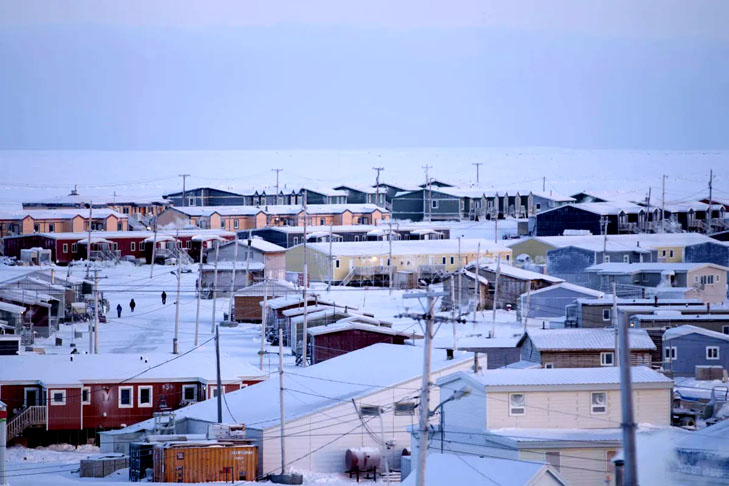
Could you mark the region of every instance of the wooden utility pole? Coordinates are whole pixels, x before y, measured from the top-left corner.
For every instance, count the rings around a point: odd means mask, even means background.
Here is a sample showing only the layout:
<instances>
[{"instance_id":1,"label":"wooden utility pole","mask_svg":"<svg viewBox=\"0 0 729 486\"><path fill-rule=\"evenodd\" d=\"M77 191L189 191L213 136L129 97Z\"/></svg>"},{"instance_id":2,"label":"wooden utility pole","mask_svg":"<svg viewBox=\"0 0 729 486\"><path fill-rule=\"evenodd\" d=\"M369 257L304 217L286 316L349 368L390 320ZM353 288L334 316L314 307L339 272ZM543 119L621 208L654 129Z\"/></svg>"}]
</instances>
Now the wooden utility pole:
<instances>
[{"instance_id":1,"label":"wooden utility pole","mask_svg":"<svg viewBox=\"0 0 729 486\"><path fill-rule=\"evenodd\" d=\"M377 171L376 182L376 194L375 205L379 205L379 189L380 185L379 181L380 177L380 172L384 170L384 167L373 167L373 170Z\"/></svg>"},{"instance_id":2,"label":"wooden utility pole","mask_svg":"<svg viewBox=\"0 0 729 486\"><path fill-rule=\"evenodd\" d=\"M389 227L388 238L389 243L388 264L388 275L389 275L388 279L389 295L393 294L392 293L393 287L393 270L394 264L393 266L392 251L392 240L393 236L392 229L392 223L390 220L388 223Z\"/></svg>"},{"instance_id":3,"label":"wooden utility pole","mask_svg":"<svg viewBox=\"0 0 729 486\"><path fill-rule=\"evenodd\" d=\"M284 170L281 168L275 168L270 170L276 172L276 200L274 204L278 204L279 190L279 173Z\"/></svg>"},{"instance_id":4,"label":"wooden utility pole","mask_svg":"<svg viewBox=\"0 0 729 486\"><path fill-rule=\"evenodd\" d=\"M237 262L238 258L239 244L238 233L236 232L234 243L234 253L232 274L230 287L229 308L228 317L231 322L233 321L233 305L235 289L236 275ZM251 240L248 238L248 243L247 264L249 256ZM247 267L246 276L246 288L248 285L249 272Z\"/></svg>"},{"instance_id":5,"label":"wooden utility pole","mask_svg":"<svg viewBox=\"0 0 729 486\"><path fill-rule=\"evenodd\" d=\"M477 246L477 250L475 266L474 291L474 302L473 317L474 327L477 317L477 312L480 301L481 296L479 274L480 276L480 241Z\"/></svg>"},{"instance_id":6,"label":"wooden utility pole","mask_svg":"<svg viewBox=\"0 0 729 486\"><path fill-rule=\"evenodd\" d=\"M431 375L433 314L435 305L435 296L429 293L428 298L427 314L425 322L424 343L424 354L419 411L419 440L418 457L416 475L416 486L425 486L425 481L426 463L429 438L429 423Z\"/></svg>"},{"instance_id":7,"label":"wooden utility pole","mask_svg":"<svg viewBox=\"0 0 729 486\"><path fill-rule=\"evenodd\" d=\"M222 388L221 372L220 361L220 345L219 326L215 325L215 338L216 360L216 372L217 402L217 423L223 423L222 410L222 396L224 391Z\"/></svg>"},{"instance_id":8,"label":"wooden utility pole","mask_svg":"<svg viewBox=\"0 0 729 486\"><path fill-rule=\"evenodd\" d=\"M93 204L91 200L89 203L89 215L88 230L87 251L86 274L86 279L88 279L90 275L91 251L91 243L92 221L93 221L92 216L92 212Z\"/></svg>"},{"instance_id":9,"label":"wooden utility pole","mask_svg":"<svg viewBox=\"0 0 729 486\"><path fill-rule=\"evenodd\" d=\"M286 470L285 447L285 419L284 396L284 378L283 355L283 330L280 326L278 331L279 345L279 377L280 399L280 438L281 460L281 475L285 474Z\"/></svg>"},{"instance_id":10,"label":"wooden utility pole","mask_svg":"<svg viewBox=\"0 0 729 486\"><path fill-rule=\"evenodd\" d=\"M478 185L480 182L480 178L479 169L482 164L483 166L483 163L479 162L475 163L472 163L472 165L476 166L476 181Z\"/></svg>"},{"instance_id":11,"label":"wooden utility pole","mask_svg":"<svg viewBox=\"0 0 729 486\"><path fill-rule=\"evenodd\" d=\"M542 191L543 193L546 192L546 178L547 177L543 176L542 181Z\"/></svg>"},{"instance_id":12,"label":"wooden utility pole","mask_svg":"<svg viewBox=\"0 0 729 486\"><path fill-rule=\"evenodd\" d=\"M183 180L183 184L182 199L183 203L182 206L184 207L188 205L187 203L186 196L186 178L190 176L189 174L179 174L180 178L181 176Z\"/></svg>"},{"instance_id":13,"label":"wooden utility pole","mask_svg":"<svg viewBox=\"0 0 729 486\"><path fill-rule=\"evenodd\" d=\"M620 337L620 373L621 391L622 421L621 425L623 432L624 476L624 486L638 486L638 482L636 444L636 439L635 435L636 427L633 416L633 402L631 377L629 337L625 322L619 323Z\"/></svg>"},{"instance_id":14,"label":"wooden utility pole","mask_svg":"<svg viewBox=\"0 0 729 486\"><path fill-rule=\"evenodd\" d=\"M713 195L713 170L714 169L710 170L709 189L709 205L708 209L707 228L706 227L707 234L711 233L712 225L712 217Z\"/></svg>"},{"instance_id":15,"label":"wooden utility pole","mask_svg":"<svg viewBox=\"0 0 729 486\"><path fill-rule=\"evenodd\" d=\"M501 267L500 269L501 256L500 252L497 257L497 266L494 287L494 291L492 311L492 337L495 336L495 331L496 313L498 296L500 275Z\"/></svg>"},{"instance_id":16,"label":"wooden utility pole","mask_svg":"<svg viewBox=\"0 0 729 486\"><path fill-rule=\"evenodd\" d=\"M527 296L526 305L524 309L522 309L523 329L524 333L528 332L527 331L528 319L528 315L530 307L530 303L531 287L532 281L530 280L526 283L528 283Z\"/></svg>"},{"instance_id":17,"label":"wooden utility pole","mask_svg":"<svg viewBox=\"0 0 729 486\"><path fill-rule=\"evenodd\" d=\"M665 173L662 177L662 200L661 205L662 203L661 216L661 226L662 232L665 232L665 188L666 176Z\"/></svg>"},{"instance_id":18,"label":"wooden utility pole","mask_svg":"<svg viewBox=\"0 0 729 486\"><path fill-rule=\"evenodd\" d=\"M308 280L307 249L307 222L308 218L307 201L307 193L305 192L303 196L304 228L303 241L303 287L304 309L303 327L302 346L302 360L301 367L307 367L307 343L308 321ZM294 340L295 336L292 336L292 343ZM295 328L293 332L297 332Z\"/></svg>"},{"instance_id":19,"label":"wooden utility pole","mask_svg":"<svg viewBox=\"0 0 729 486\"><path fill-rule=\"evenodd\" d=\"M612 285L613 294L612 317L612 323L614 328L615 336L615 354L613 360L613 366L619 366L620 345L619 334L618 322L617 307L617 301L616 282L613 282Z\"/></svg>"},{"instance_id":20,"label":"wooden utility pole","mask_svg":"<svg viewBox=\"0 0 729 486\"><path fill-rule=\"evenodd\" d=\"M334 263L332 254L333 224L330 224L329 233L329 240L328 271L329 269L328 275L327 292L331 291L331 287L333 276L333 267Z\"/></svg>"},{"instance_id":21,"label":"wooden utility pole","mask_svg":"<svg viewBox=\"0 0 729 486\"><path fill-rule=\"evenodd\" d=\"M219 241L215 239L215 260L214 273L212 295L212 312L211 333L215 332L216 326L216 310L217 288L218 267L219 257Z\"/></svg>"},{"instance_id":22,"label":"wooden utility pole","mask_svg":"<svg viewBox=\"0 0 729 486\"><path fill-rule=\"evenodd\" d=\"M197 290L197 303L196 314L195 335L195 339L194 343L198 347L199 337L200 309L202 288L203 266L203 259L205 243L205 239L201 239L200 245L199 268L199 275L196 286Z\"/></svg>"},{"instance_id":23,"label":"wooden utility pole","mask_svg":"<svg viewBox=\"0 0 729 486\"><path fill-rule=\"evenodd\" d=\"M261 341L260 358L259 363L259 367L263 372L265 348L266 332L268 307L268 280L264 277L264 298L262 312L262 322Z\"/></svg>"},{"instance_id":24,"label":"wooden utility pole","mask_svg":"<svg viewBox=\"0 0 729 486\"><path fill-rule=\"evenodd\" d=\"M425 170L425 177L426 187L423 188L424 192L427 189L429 193L427 205L428 206L427 211L424 211L423 217L425 218L427 214L428 221L431 221L432 215L432 196L431 183L429 175L429 169L433 167L430 165L426 165L421 167ZM423 199L426 200L425 196Z\"/></svg>"},{"instance_id":25,"label":"wooden utility pole","mask_svg":"<svg viewBox=\"0 0 729 486\"><path fill-rule=\"evenodd\" d=\"M98 269L94 269L94 280L95 284L94 291L94 329L94 354L98 354L98 337L99 315L98 308L99 310L98 289Z\"/></svg>"},{"instance_id":26,"label":"wooden utility pole","mask_svg":"<svg viewBox=\"0 0 729 486\"><path fill-rule=\"evenodd\" d=\"M178 344L179 328L180 300L181 294L181 248L178 254L177 261L177 290L176 297L175 328L175 332L173 340L173 354L178 354L179 352ZM177 236L179 238L179 232Z\"/></svg>"}]
</instances>

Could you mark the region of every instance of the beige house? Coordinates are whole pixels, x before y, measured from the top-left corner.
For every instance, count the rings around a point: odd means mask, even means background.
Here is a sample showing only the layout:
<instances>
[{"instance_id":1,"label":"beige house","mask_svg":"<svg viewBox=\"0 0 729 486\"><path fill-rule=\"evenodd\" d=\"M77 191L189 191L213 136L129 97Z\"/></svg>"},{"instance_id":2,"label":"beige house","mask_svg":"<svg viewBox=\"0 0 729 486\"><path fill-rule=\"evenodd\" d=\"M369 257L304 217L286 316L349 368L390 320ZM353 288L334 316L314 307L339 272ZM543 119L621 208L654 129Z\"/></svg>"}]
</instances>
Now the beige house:
<instances>
[{"instance_id":1,"label":"beige house","mask_svg":"<svg viewBox=\"0 0 729 486\"><path fill-rule=\"evenodd\" d=\"M188 206L184 207L174 207L164 210L157 218L157 225L162 228L193 226L203 229L223 229L229 231L233 231L260 228L266 226L266 215L260 208L249 206Z\"/></svg>"},{"instance_id":2,"label":"beige house","mask_svg":"<svg viewBox=\"0 0 729 486\"><path fill-rule=\"evenodd\" d=\"M0 214L0 237L40 233L84 232L89 230L89 209L55 209L51 210L35 209L15 211ZM128 231L128 217L111 209L101 208L94 208L91 213L91 229L95 231Z\"/></svg>"},{"instance_id":3,"label":"beige house","mask_svg":"<svg viewBox=\"0 0 729 486\"><path fill-rule=\"evenodd\" d=\"M390 211L373 204L312 204L307 206L306 214L307 224L311 226L348 225L376 225L379 221L390 219ZM305 217L304 209L299 205L271 205L263 207L267 215L267 223L263 226L303 226Z\"/></svg>"},{"instance_id":4,"label":"beige house","mask_svg":"<svg viewBox=\"0 0 729 486\"><path fill-rule=\"evenodd\" d=\"M392 272L411 272L421 276L438 272L451 272L459 269L459 239L440 239L436 240L408 240L382 241L351 242L311 243L306 246L309 281L328 281L329 277L333 282L346 283L354 277L361 275L386 275L390 273L389 265L393 266ZM510 249L487 240L477 239L460 239L460 265L464 266L479 259L483 262L496 260L499 254L505 263L510 262L512 253ZM299 245L288 249L286 256L286 267L288 271L303 273L303 265L304 245ZM390 247L392 256L390 263Z\"/></svg>"},{"instance_id":5,"label":"beige house","mask_svg":"<svg viewBox=\"0 0 729 486\"><path fill-rule=\"evenodd\" d=\"M478 374L460 372L437 380L441 396L448 396L468 385L472 390L470 396L444 404L444 439L451 447L466 453L496 454L517 459L546 462L552 465L570 485L587 485L605 484L606 477L614 481L611 459L621 449L620 367L572 369L568 368L510 369L491 370ZM634 417L635 423L661 427L671 426L673 381L646 367L632 367ZM433 448L438 448L441 434L438 428L433 434Z\"/></svg>"}]
</instances>

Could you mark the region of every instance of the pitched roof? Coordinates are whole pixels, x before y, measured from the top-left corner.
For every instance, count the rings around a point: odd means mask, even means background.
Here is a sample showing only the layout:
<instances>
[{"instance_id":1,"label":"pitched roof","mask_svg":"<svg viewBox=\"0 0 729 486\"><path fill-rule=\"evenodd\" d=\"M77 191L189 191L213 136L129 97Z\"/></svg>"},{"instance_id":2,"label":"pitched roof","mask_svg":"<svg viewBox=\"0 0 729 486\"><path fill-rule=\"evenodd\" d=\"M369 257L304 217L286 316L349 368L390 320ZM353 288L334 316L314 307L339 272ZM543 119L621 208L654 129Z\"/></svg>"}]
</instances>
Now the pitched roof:
<instances>
[{"instance_id":1,"label":"pitched roof","mask_svg":"<svg viewBox=\"0 0 729 486\"><path fill-rule=\"evenodd\" d=\"M522 280L541 280L547 282L557 284L565 281L563 279L544 274L531 271L519 268L503 262L500 266L500 275ZM487 263L479 265L481 269L493 272L497 271L497 263Z\"/></svg>"},{"instance_id":2,"label":"pitched roof","mask_svg":"<svg viewBox=\"0 0 729 486\"><path fill-rule=\"evenodd\" d=\"M567 282L562 282L554 285L548 286L538 290L534 290L531 292L532 296L538 294L547 292L552 291L556 289L563 289L591 296L597 298L604 297L604 292L599 291Z\"/></svg>"},{"instance_id":3,"label":"pitched roof","mask_svg":"<svg viewBox=\"0 0 729 486\"><path fill-rule=\"evenodd\" d=\"M723 271L729 271L729 268L719 265L711 263L623 263L618 262L614 263L603 263L587 267L586 271L604 274L623 273L634 273L645 272L652 273L676 271L688 271L707 266Z\"/></svg>"},{"instance_id":4,"label":"pitched roof","mask_svg":"<svg viewBox=\"0 0 729 486\"><path fill-rule=\"evenodd\" d=\"M586 350L614 350L616 342L616 334L614 329L608 328L585 328L577 329L529 330L528 334L535 347L541 351L563 351ZM629 329L630 350L654 350L657 348L646 331L642 329Z\"/></svg>"},{"instance_id":5,"label":"pitched roof","mask_svg":"<svg viewBox=\"0 0 729 486\"><path fill-rule=\"evenodd\" d=\"M356 330L392 336L399 336L409 338L413 338L414 334L396 330L389 327L375 325L362 322L357 322L358 317L353 317L340 320L334 323L307 329L309 335L314 336L323 335L338 332ZM416 338L423 336L415 336Z\"/></svg>"},{"instance_id":6,"label":"pitched roof","mask_svg":"<svg viewBox=\"0 0 729 486\"><path fill-rule=\"evenodd\" d=\"M691 325L684 325L675 327L666 330L663 336L663 340L666 341L676 338L686 336L692 334L697 334L716 339L727 341L729 341L729 335L701 328Z\"/></svg>"},{"instance_id":7,"label":"pitched roof","mask_svg":"<svg viewBox=\"0 0 729 486\"><path fill-rule=\"evenodd\" d=\"M458 239L438 239L436 240L398 240L392 241L392 256L409 255L448 254L456 255L458 251ZM332 254L342 256L359 256L363 257L389 254L389 241L367 241L365 242L332 242ZM467 253L475 253L480 244L481 253L485 256L487 252L502 252L510 250L501 244L494 244L492 240L480 239L461 239L461 251ZM329 253L329 243L312 243L307 246L316 251L327 254Z\"/></svg>"}]
</instances>

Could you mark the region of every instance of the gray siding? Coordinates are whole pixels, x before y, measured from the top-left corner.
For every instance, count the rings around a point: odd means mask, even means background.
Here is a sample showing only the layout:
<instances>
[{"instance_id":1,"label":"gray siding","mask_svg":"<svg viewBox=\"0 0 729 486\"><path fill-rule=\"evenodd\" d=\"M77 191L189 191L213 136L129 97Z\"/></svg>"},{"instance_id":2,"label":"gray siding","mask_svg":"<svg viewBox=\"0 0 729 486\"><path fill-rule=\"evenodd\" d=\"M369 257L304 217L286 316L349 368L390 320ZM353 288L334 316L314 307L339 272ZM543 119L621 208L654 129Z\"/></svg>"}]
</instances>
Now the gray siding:
<instances>
[{"instance_id":1,"label":"gray siding","mask_svg":"<svg viewBox=\"0 0 729 486\"><path fill-rule=\"evenodd\" d=\"M684 252L684 261L694 263L712 263L724 266L729 266L729 246L711 242L708 242L700 244L687 246Z\"/></svg>"},{"instance_id":2,"label":"gray siding","mask_svg":"<svg viewBox=\"0 0 729 486\"><path fill-rule=\"evenodd\" d=\"M663 342L663 355L665 358L665 351L666 347L677 347L676 359L669 362L664 361L663 366L678 375L695 375L695 366L721 366L725 369L729 369L729 341L719 339L695 333L674 338ZM707 346L719 346L719 359L706 359L706 350Z\"/></svg>"}]
</instances>

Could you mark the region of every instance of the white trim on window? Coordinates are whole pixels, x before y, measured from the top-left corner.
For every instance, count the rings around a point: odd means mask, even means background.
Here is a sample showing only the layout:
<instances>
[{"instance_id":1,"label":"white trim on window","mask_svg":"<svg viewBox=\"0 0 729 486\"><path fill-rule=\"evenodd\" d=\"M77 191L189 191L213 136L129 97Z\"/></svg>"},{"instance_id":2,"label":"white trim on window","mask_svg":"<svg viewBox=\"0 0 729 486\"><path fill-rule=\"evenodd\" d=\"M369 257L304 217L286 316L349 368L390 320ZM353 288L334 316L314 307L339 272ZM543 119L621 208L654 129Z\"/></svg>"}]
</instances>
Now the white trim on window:
<instances>
[{"instance_id":1,"label":"white trim on window","mask_svg":"<svg viewBox=\"0 0 729 486\"><path fill-rule=\"evenodd\" d=\"M607 308L609 309L603 309L602 313L603 319L604 321L608 321L611 320L611 309Z\"/></svg>"},{"instance_id":2,"label":"white trim on window","mask_svg":"<svg viewBox=\"0 0 729 486\"><path fill-rule=\"evenodd\" d=\"M709 360L716 360L720 359L720 357L719 346L706 346L706 359Z\"/></svg>"},{"instance_id":3,"label":"white trim on window","mask_svg":"<svg viewBox=\"0 0 729 486\"><path fill-rule=\"evenodd\" d=\"M183 400L190 402L197 402L198 397L197 392L198 386L193 384L194 385L183 385L182 390L182 396ZM193 397L191 398L187 398L187 390L192 390Z\"/></svg>"},{"instance_id":4,"label":"white trim on window","mask_svg":"<svg viewBox=\"0 0 729 486\"><path fill-rule=\"evenodd\" d=\"M623 255L623 262L626 263L630 263L630 256L628 255Z\"/></svg>"},{"instance_id":5,"label":"white trim on window","mask_svg":"<svg viewBox=\"0 0 729 486\"><path fill-rule=\"evenodd\" d=\"M239 229L239 221L238 219L234 219L233 222L233 228L235 229Z\"/></svg>"},{"instance_id":6,"label":"white trim on window","mask_svg":"<svg viewBox=\"0 0 729 486\"><path fill-rule=\"evenodd\" d=\"M603 262L605 263L609 263L611 261L610 256L610 255L605 254L603 258Z\"/></svg>"},{"instance_id":7,"label":"white trim on window","mask_svg":"<svg viewBox=\"0 0 729 486\"><path fill-rule=\"evenodd\" d=\"M133 386L123 386L118 388L118 408L134 408L134 400L133 398L134 394L134 390ZM128 403L122 403L127 400L123 400L123 396L125 391L129 391Z\"/></svg>"},{"instance_id":8,"label":"white trim on window","mask_svg":"<svg viewBox=\"0 0 729 486\"><path fill-rule=\"evenodd\" d=\"M591 414L603 414L607 413L607 392L591 392Z\"/></svg>"},{"instance_id":9,"label":"white trim on window","mask_svg":"<svg viewBox=\"0 0 729 486\"><path fill-rule=\"evenodd\" d=\"M51 389L49 393L50 397L50 404L53 406L62 406L66 405L66 389Z\"/></svg>"},{"instance_id":10,"label":"white trim on window","mask_svg":"<svg viewBox=\"0 0 729 486\"><path fill-rule=\"evenodd\" d=\"M75 243L74 242L71 246L71 251L74 253L78 252L77 251L77 244Z\"/></svg>"},{"instance_id":11,"label":"white trim on window","mask_svg":"<svg viewBox=\"0 0 729 486\"><path fill-rule=\"evenodd\" d=\"M153 386L145 385L147 386L138 386L137 396L138 402L138 407L142 408L146 408L153 407ZM142 391L149 391L148 401L144 402L142 400Z\"/></svg>"},{"instance_id":12,"label":"white trim on window","mask_svg":"<svg viewBox=\"0 0 729 486\"><path fill-rule=\"evenodd\" d=\"M729 325L726 325L722 326L722 333L725 334L729 335Z\"/></svg>"},{"instance_id":13,"label":"white trim on window","mask_svg":"<svg viewBox=\"0 0 729 486\"><path fill-rule=\"evenodd\" d=\"M62 246L62 252L64 253L68 253L68 250L69 248L67 243L64 243Z\"/></svg>"},{"instance_id":14,"label":"white trim on window","mask_svg":"<svg viewBox=\"0 0 729 486\"><path fill-rule=\"evenodd\" d=\"M525 415L526 407L526 395L523 393L509 393L509 416L520 416Z\"/></svg>"},{"instance_id":15,"label":"white trim on window","mask_svg":"<svg viewBox=\"0 0 729 486\"><path fill-rule=\"evenodd\" d=\"M601 352L600 355L600 365L603 366L614 366L615 363L614 358L615 360L614 352L610 351L608 352Z\"/></svg>"},{"instance_id":16,"label":"white trim on window","mask_svg":"<svg viewBox=\"0 0 729 486\"><path fill-rule=\"evenodd\" d=\"M668 346L664 348L664 360L665 362L669 362L677 359L677 347L673 346Z\"/></svg>"},{"instance_id":17,"label":"white trim on window","mask_svg":"<svg viewBox=\"0 0 729 486\"><path fill-rule=\"evenodd\" d=\"M546 363L544 365L545 370L546 369L553 369L554 367L554 363L550 362Z\"/></svg>"},{"instance_id":18,"label":"white trim on window","mask_svg":"<svg viewBox=\"0 0 729 486\"><path fill-rule=\"evenodd\" d=\"M82 405L90 405L91 403L91 388L89 387L82 387L81 397L81 401Z\"/></svg>"},{"instance_id":19,"label":"white trim on window","mask_svg":"<svg viewBox=\"0 0 729 486\"><path fill-rule=\"evenodd\" d=\"M136 251L136 242L132 241L131 243L130 241L130 250L132 251Z\"/></svg>"}]
</instances>

